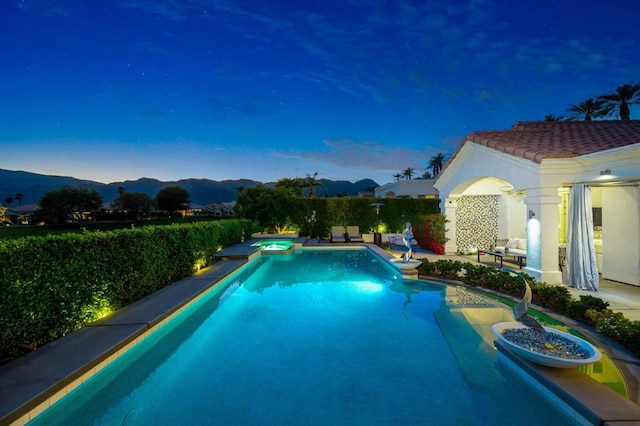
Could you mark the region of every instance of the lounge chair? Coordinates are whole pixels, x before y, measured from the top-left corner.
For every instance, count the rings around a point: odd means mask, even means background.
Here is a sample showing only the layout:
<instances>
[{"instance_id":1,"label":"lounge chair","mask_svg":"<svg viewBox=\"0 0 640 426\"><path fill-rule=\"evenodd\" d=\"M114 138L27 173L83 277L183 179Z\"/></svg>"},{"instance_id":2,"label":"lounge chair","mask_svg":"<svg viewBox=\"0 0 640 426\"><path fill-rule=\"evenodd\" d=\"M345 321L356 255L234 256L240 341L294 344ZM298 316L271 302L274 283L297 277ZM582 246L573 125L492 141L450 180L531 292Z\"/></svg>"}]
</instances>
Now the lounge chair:
<instances>
[{"instance_id":1,"label":"lounge chair","mask_svg":"<svg viewBox=\"0 0 640 426\"><path fill-rule=\"evenodd\" d=\"M350 243L351 242L364 242L364 240L359 230L359 226L347 226L347 232L348 236L347 237Z\"/></svg>"},{"instance_id":2,"label":"lounge chair","mask_svg":"<svg viewBox=\"0 0 640 426\"><path fill-rule=\"evenodd\" d=\"M332 226L331 229L331 242L342 242L342 243L346 242L344 228L344 226Z\"/></svg>"}]
</instances>

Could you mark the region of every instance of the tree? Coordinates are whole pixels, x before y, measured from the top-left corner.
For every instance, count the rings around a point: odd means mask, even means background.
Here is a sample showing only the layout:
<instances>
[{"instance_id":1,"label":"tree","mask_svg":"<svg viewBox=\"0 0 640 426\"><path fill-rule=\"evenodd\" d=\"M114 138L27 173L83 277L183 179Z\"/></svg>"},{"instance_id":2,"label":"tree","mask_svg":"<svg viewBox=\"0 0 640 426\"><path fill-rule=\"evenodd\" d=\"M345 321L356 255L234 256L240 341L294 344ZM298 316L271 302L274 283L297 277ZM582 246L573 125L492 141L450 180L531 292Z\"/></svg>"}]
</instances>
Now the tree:
<instances>
[{"instance_id":1,"label":"tree","mask_svg":"<svg viewBox=\"0 0 640 426\"><path fill-rule=\"evenodd\" d=\"M312 175L307 174L306 178L304 178L303 182L303 186L306 187L308 191L306 197L310 197L315 194L314 193L317 187L322 187L323 189L324 185L321 182L316 179L318 175L318 172L316 172Z\"/></svg>"},{"instance_id":2,"label":"tree","mask_svg":"<svg viewBox=\"0 0 640 426\"><path fill-rule=\"evenodd\" d=\"M401 173L397 173L393 175L393 176L396 181L400 181L403 176Z\"/></svg>"},{"instance_id":3,"label":"tree","mask_svg":"<svg viewBox=\"0 0 640 426\"><path fill-rule=\"evenodd\" d=\"M301 178L283 178L278 180L275 184L275 189L282 189L290 191L294 195L301 197L303 192L303 186L304 184Z\"/></svg>"},{"instance_id":4,"label":"tree","mask_svg":"<svg viewBox=\"0 0 640 426\"><path fill-rule=\"evenodd\" d=\"M160 189L156 197L156 201L158 209L167 211L171 215L175 214L177 211L189 209L190 201L188 191L182 187L178 186L168 186Z\"/></svg>"},{"instance_id":5,"label":"tree","mask_svg":"<svg viewBox=\"0 0 640 426\"><path fill-rule=\"evenodd\" d=\"M23 201L24 195L22 193L18 193L15 195L15 199L18 200L19 204L20 206L21 204L22 199Z\"/></svg>"},{"instance_id":6,"label":"tree","mask_svg":"<svg viewBox=\"0 0 640 426\"><path fill-rule=\"evenodd\" d=\"M422 176L423 179L431 179L433 177L431 173L429 171L425 171Z\"/></svg>"},{"instance_id":7,"label":"tree","mask_svg":"<svg viewBox=\"0 0 640 426\"><path fill-rule=\"evenodd\" d=\"M259 184L252 187L239 190L236 199L234 210L235 217L256 220L267 232L285 232L293 221L292 220L293 215L297 214L303 210L299 204L302 199L298 196L293 195L290 190L283 188L270 189L263 184Z\"/></svg>"},{"instance_id":8,"label":"tree","mask_svg":"<svg viewBox=\"0 0 640 426\"><path fill-rule=\"evenodd\" d=\"M63 186L58 189L50 191L44 194L39 202L38 216L51 223L71 223L80 225L93 213L99 210L102 206L103 198L97 191L88 189L68 186Z\"/></svg>"},{"instance_id":9,"label":"tree","mask_svg":"<svg viewBox=\"0 0 640 426\"><path fill-rule=\"evenodd\" d=\"M547 115L546 115L544 120L547 121L564 121L566 120L565 117L561 116L556 116L549 114Z\"/></svg>"},{"instance_id":10,"label":"tree","mask_svg":"<svg viewBox=\"0 0 640 426\"><path fill-rule=\"evenodd\" d=\"M414 172L414 168L409 167L403 171L403 177L407 180L411 180L413 176Z\"/></svg>"},{"instance_id":11,"label":"tree","mask_svg":"<svg viewBox=\"0 0 640 426\"><path fill-rule=\"evenodd\" d=\"M114 200L111 204L112 208L132 215L136 220L148 216L155 206L153 198L146 194L135 192L129 193L122 193L118 199Z\"/></svg>"},{"instance_id":12,"label":"tree","mask_svg":"<svg viewBox=\"0 0 640 426\"><path fill-rule=\"evenodd\" d=\"M635 83L631 82L617 87L615 92L609 93L598 97L598 100L603 102L603 108L608 111L607 116L617 111L620 120L630 120L630 106L636 104L640 103L640 83Z\"/></svg>"},{"instance_id":13,"label":"tree","mask_svg":"<svg viewBox=\"0 0 640 426\"><path fill-rule=\"evenodd\" d=\"M590 121L594 118L598 118L608 114L609 110L605 105L605 101L601 100L595 100L595 102L593 98L589 98L582 103L574 106L572 103L568 109L569 112L573 112L576 119L584 115L584 121Z\"/></svg>"},{"instance_id":14,"label":"tree","mask_svg":"<svg viewBox=\"0 0 640 426\"><path fill-rule=\"evenodd\" d=\"M122 196L125 192L125 188L123 186L119 186L117 190L118 193L121 198Z\"/></svg>"},{"instance_id":15,"label":"tree","mask_svg":"<svg viewBox=\"0 0 640 426\"><path fill-rule=\"evenodd\" d=\"M5 202L7 203L8 207L10 207L12 202L13 202L13 198L11 197L6 197Z\"/></svg>"},{"instance_id":16,"label":"tree","mask_svg":"<svg viewBox=\"0 0 640 426\"><path fill-rule=\"evenodd\" d=\"M433 177L437 176L442 170L446 158L445 154L441 153L439 153L432 157L431 158L427 166L427 169L431 169Z\"/></svg>"}]
</instances>

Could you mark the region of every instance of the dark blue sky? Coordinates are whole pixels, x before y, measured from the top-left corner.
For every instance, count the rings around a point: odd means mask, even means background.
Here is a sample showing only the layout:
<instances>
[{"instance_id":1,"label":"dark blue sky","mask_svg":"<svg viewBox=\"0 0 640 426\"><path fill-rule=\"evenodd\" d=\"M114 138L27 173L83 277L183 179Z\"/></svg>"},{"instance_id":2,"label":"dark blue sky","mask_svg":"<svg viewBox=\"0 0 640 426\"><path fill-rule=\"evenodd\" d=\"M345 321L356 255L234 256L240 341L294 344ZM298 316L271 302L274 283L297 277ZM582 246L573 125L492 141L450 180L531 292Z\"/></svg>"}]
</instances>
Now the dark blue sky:
<instances>
[{"instance_id":1,"label":"dark blue sky","mask_svg":"<svg viewBox=\"0 0 640 426\"><path fill-rule=\"evenodd\" d=\"M543 120L546 114L565 115L568 106L614 90L617 86L640 79L640 3L629 0L590 2L572 0L506 1L488 0L386 1L340 0L306 1L150 0L3 0L0 4L0 168L69 176L107 182L147 177L168 180L196 177L218 180L244 178L267 181L318 173L320 178L354 180L371 177L380 184L393 180L393 175L411 166L421 175L433 154L451 154L466 133L476 130L508 129L517 121ZM640 119L640 108L632 108L632 118Z\"/></svg>"}]
</instances>

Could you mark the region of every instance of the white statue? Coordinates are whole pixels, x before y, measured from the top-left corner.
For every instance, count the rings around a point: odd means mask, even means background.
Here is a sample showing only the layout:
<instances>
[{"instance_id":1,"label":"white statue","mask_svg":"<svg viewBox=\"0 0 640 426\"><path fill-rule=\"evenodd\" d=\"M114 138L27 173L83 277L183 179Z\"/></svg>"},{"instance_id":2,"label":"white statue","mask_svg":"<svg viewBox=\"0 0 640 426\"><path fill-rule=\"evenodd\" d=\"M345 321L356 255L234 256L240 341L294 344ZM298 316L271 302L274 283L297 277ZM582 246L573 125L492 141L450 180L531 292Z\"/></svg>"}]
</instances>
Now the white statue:
<instances>
[{"instance_id":1,"label":"white statue","mask_svg":"<svg viewBox=\"0 0 640 426\"><path fill-rule=\"evenodd\" d=\"M406 263L407 262L412 258L412 252L411 241L412 241L414 237L411 231L411 224L410 222L406 222L406 227L403 233L403 242L408 249L408 251L404 254L403 259Z\"/></svg>"}]
</instances>

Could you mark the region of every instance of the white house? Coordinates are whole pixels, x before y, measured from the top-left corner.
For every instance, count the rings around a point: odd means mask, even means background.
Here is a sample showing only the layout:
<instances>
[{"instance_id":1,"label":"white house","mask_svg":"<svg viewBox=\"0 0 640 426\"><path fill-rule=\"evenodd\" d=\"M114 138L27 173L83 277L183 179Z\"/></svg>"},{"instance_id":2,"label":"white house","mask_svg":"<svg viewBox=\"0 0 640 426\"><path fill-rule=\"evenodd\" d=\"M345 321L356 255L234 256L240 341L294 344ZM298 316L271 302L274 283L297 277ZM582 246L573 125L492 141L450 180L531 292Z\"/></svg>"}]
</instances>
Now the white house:
<instances>
[{"instance_id":1,"label":"white house","mask_svg":"<svg viewBox=\"0 0 640 426\"><path fill-rule=\"evenodd\" d=\"M640 286L640 124L639 120L617 121L517 122L511 130L473 132L466 136L434 183L440 194L442 211L448 219L446 253L453 253L473 247L490 250L498 240L516 236L526 240L527 260L523 271L539 280L550 283L563 283L559 254L566 240L568 217L569 191L574 185L583 184L589 186L595 221L593 236L598 268L602 278Z\"/></svg>"},{"instance_id":2,"label":"white house","mask_svg":"<svg viewBox=\"0 0 640 426\"><path fill-rule=\"evenodd\" d=\"M392 182L375 188L375 197L382 198L404 197L417 198L438 198L438 191L433 187L434 179L415 179L413 180L401 180Z\"/></svg>"}]
</instances>

